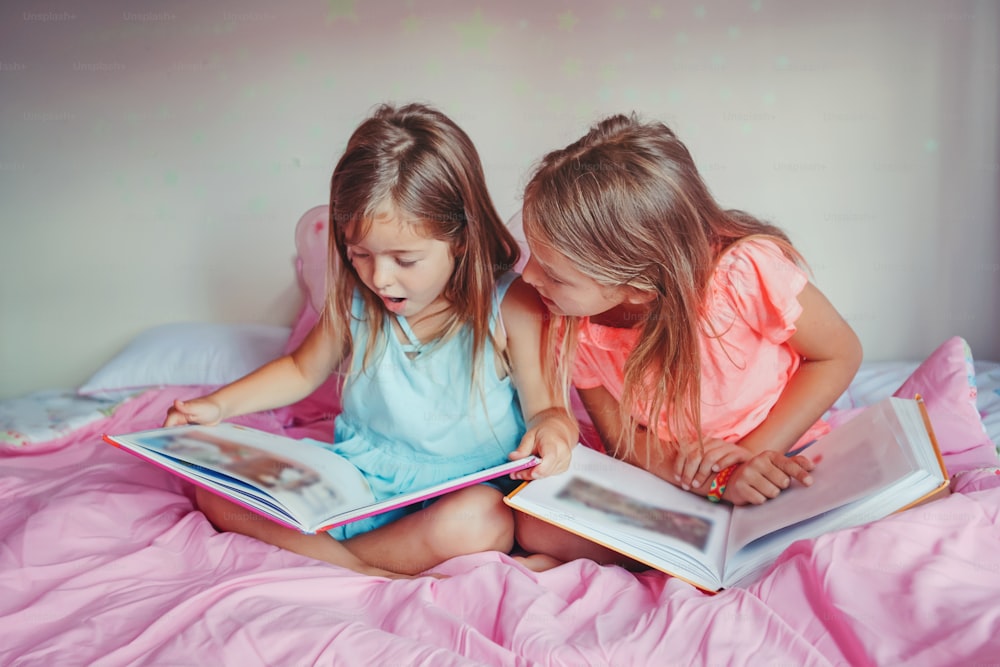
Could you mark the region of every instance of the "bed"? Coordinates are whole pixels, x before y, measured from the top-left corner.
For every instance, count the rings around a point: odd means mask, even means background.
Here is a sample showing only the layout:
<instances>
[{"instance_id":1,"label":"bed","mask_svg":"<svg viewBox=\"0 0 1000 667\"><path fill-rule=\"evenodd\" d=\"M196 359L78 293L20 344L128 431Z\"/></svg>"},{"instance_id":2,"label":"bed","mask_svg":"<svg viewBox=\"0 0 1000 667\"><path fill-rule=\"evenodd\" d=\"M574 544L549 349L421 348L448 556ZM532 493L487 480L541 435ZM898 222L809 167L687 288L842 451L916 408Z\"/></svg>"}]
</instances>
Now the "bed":
<instances>
[{"instance_id":1,"label":"bed","mask_svg":"<svg viewBox=\"0 0 1000 667\"><path fill-rule=\"evenodd\" d=\"M296 231L304 306L294 326L177 324L146 331L79 388L46 391L0 402L0 664L7 665L714 665L950 665L995 664L1000 654L1000 478L995 443L1000 441L1000 362L973 359L962 338L950 339L925 360L866 363L829 415L836 423L889 393L924 394L953 480L951 496L870 524L794 543L755 584L710 595L658 572L634 573L581 560L541 573L529 572L506 554L490 552L453 559L436 569L450 577L391 581L354 574L238 535L218 533L193 506L191 486L101 441L101 434L157 427L173 399L201 394L297 344L313 319L324 272L320 239L325 233L324 206L305 214ZM337 401L331 384L296 406L234 420L295 437L330 438Z\"/></svg>"}]
</instances>

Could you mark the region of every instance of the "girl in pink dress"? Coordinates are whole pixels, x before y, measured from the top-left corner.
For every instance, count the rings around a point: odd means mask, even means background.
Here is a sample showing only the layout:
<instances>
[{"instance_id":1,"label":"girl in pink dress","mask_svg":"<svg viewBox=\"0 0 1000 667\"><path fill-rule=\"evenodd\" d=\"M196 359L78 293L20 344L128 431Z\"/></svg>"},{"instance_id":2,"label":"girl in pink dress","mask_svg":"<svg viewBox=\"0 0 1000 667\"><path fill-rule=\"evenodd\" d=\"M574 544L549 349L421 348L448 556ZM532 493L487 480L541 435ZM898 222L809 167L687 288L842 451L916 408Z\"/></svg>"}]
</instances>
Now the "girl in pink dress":
<instances>
[{"instance_id":1,"label":"girl in pink dress","mask_svg":"<svg viewBox=\"0 0 1000 667\"><path fill-rule=\"evenodd\" d=\"M531 255L522 277L539 292L552 314L564 317L564 326L550 328L563 361L561 373L570 375L608 452L712 501L759 504L777 495L794 480L809 485L813 463L804 456L785 455L829 430L821 417L850 383L862 359L857 335L801 269L802 259L782 230L740 211L722 209L712 197L684 144L664 124L618 115L603 120L579 141L544 157L525 190L523 220ZM609 551L519 514L517 533L521 547L565 560L584 555L606 563L616 559Z\"/></svg>"}]
</instances>

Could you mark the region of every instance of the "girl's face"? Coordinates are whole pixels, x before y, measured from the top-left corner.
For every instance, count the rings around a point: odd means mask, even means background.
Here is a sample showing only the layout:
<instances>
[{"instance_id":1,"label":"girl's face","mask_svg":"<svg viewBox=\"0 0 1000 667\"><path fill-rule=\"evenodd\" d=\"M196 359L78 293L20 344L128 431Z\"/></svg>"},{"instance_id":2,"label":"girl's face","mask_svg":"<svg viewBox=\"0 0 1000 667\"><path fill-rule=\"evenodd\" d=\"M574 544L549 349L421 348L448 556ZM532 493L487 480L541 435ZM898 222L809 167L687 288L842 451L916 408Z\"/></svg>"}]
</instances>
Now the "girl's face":
<instances>
[{"instance_id":1,"label":"girl's face","mask_svg":"<svg viewBox=\"0 0 1000 667\"><path fill-rule=\"evenodd\" d=\"M455 260L449 243L425 235L422 223L408 219L391 207L382 207L370 222L366 235L357 242L347 246L348 256L359 277L366 287L381 298L387 310L408 318L437 312L447 303L442 295L451 278L455 265Z\"/></svg>"},{"instance_id":2,"label":"girl's face","mask_svg":"<svg viewBox=\"0 0 1000 667\"><path fill-rule=\"evenodd\" d=\"M592 316L607 312L623 304L632 303L630 290L624 287L608 287L600 284L577 269L571 260L548 245L528 236L528 243L531 253L522 273L523 280L534 287L550 311L557 315L574 316Z\"/></svg>"}]
</instances>

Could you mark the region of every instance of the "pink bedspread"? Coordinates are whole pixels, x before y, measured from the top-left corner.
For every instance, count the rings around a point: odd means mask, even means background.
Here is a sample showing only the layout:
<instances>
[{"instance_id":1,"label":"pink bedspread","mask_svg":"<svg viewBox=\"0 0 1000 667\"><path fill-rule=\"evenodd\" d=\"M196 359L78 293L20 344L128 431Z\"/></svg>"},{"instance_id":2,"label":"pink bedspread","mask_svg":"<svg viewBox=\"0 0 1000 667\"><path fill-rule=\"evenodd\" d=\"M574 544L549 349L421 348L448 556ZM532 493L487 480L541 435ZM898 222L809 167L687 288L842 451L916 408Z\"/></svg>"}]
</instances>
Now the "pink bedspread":
<instances>
[{"instance_id":1,"label":"pink bedspread","mask_svg":"<svg viewBox=\"0 0 1000 667\"><path fill-rule=\"evenodd\" d=\"M440 568L452 578L390 581L353 574L234 534L218 534L192 506L189 485L100 441L101 431L122 432L157 426L177 388L135 398L108 420L85 428L41 453L3 456L0 477L0 665L300 665L323 664L394 665L949 665L996 664L1000 648L1000 477L990 472L966 473L953 496L866 526L794 544L755 586L711 596L659 573L635 574L578 560L540 575L525 570L505 555L492 553L454 559ZM277 417L260 414L245 421L267 430L285 431ZM322 435L291 428L290 435Z\"/></svg>"}]
</instances>

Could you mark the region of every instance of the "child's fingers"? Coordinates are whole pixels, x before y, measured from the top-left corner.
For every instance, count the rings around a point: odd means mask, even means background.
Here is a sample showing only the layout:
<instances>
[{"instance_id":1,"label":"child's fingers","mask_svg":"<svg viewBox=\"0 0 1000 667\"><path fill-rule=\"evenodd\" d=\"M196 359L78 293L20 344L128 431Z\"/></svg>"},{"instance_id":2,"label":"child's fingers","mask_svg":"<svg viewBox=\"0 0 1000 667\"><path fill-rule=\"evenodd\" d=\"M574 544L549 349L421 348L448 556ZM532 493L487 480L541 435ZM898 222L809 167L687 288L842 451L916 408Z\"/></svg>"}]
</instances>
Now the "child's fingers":
<instances>
[{"instance_id":1,"label":"child's fingers","mask_svg":"<svg viewBox=\"0 0 1000 667\"><path fill-rule=\"evenodd\" d=\"M536 440L534 431L529 431L522 439L517 448L508 455L509 460L520 460L534 453ZM544 458L539 464L533 467L513 472L510 476L514 479L525 480L533 479L536 475L536 470L547 464Z\"/></svg>"},{"instance_id":2,"label":"child's fingers","mask_svg":"<svg viewBox=\"0 0 1000 667\"><path fill-rule=\"evenodd\" d=\"M514 460L518 460L527 457L533 453L535 445L535 440L534 433L529 431L522 439L517 448L509 454L509 459Z\"/></svg>"},{"instance_id":3,"label":"child's fingers","mask_svg":"<svg viewBox=\"0 0 1000 667\"><path fill-rule=\"evenodd\" d=\"M194 399L190 401L184 401L180 399L176 399L174 403L174 409L176 410L190 421L200 423L204 420L206 409L204 402L198 399Z\"/></svg>"},{"instance_id":4,"label":"child's fingers","mask_svg":"<svg viewBox=\"0 0 1000 667\"><path fill-rule=\"evenodd\" d=\"M699 488L716 474L728 467L743 462L748 458L744 449L721 440L713 439L705 444L701 462L697 471L691 482L692 487Z\"/></svg>"},{"instance_id":5,"label":"child's fingers","mask_svg":"<svg viewBox=\"0 0 1000 667\"><path fill-rule=\"evenodd\" d=\"M717 457L713 455L706 455L701 461L690 481L690 486L694 488L700 488L704 483L718 472L717 468L720 470Z\"/></svg>"},{"instance_id":6,"label":"child's fingers","mask_svg":"<svg viewBox=\"0 0 1000 667\"><path fill-rule=\"evenodd\" d=\"M739 500L729 500L735 505L745 505L747 504L760 505L766 502L769 498L752 487L748 487L740 491L738 496Z\"/></svg>"},{"instance_id":7,"label":"child's fingers","mask_svg":"<svg viewBox=\"0 0 1000 667\"><path fill-rule=\"evenodd\" d=\"M699 451L691 451L687 448L682 448L682 452L675 461L675 470L679 470L677 479L680 486L686 490L690 487L699 488L716 473L731 465L740 463L748 459L747 452L738 446L720 439L713 438L706 441Z\"/></svg>"},{"instance_id":8,"label":"child's fingers","mask_svg":"<svg viewBox=\"0 0 1000 667\"><path fill-rule=\"evenodd\" d=\"M777 497L781 492L789 483L789 477L777 467L771 467L764 470L755 470L756 475L751 475L747 481L756 492L763 496L765 500Z\"/></svg>"},{"instance_id":9,"label":"child's fingers","mask_svg":"<svg viewBox=\"0 0 1000 667\"><path fill-rule=\"evenodd\" d=\"M774 478L788 478L788 484L792 478L806 485L811 484L812 480L810 473L812 466L812 462L802 456L791 457L793 458L784 457L772 459L774 466L769 473L769 477Z\"/></svg>"},{"instance_id":10,"label":"child's fingers","mask_svg":"<svg viewBox=\"0 0 1000 667\"><path fill-rule=\"evenodd\" d=\"M542 440L539 444L538 453L542 458L543 463L547 463L547 467L537 471L536 477L540 476L560 474L568 470L571 459L572 448L568 442L557 436L552 436Z\"/></svg>"},{"instance_id":11,"label":"child's fingers","mask_svg":"<svg viewBox=\"0 0 1000 667\"><path fill-rule=\"evenodd\" d=\"M541 427L535 427L528 430L515 450L509 454L509 459L518 460L533 454L541 458L540 463L530 468L512 473L511 477L518 479L535 479L564 472L569 466L572 449L572 441L568 440L568 434L564 433L562 429L556 429Z\"/></svg>"},{"instance_id":12,"label":"child's fingers","mask_svg":"<svg viewBox=\"0 0 1000 667\"><path fill-rule=\"evenodd\" d=\"M749 461L741 465L731 477L728 486L735 487L735 493L753 504L760 504L769 499L777 497L790 483L790 475L786 473L783 467L785 463L784 457L777 453L768 451L759 454Z\"/></svg>"},{"instance_id":13,"label":"child's fingers","mask_svg":"<svg viewBox=\"0 0 1000 667\"><path fill-rule=\"evenodd\" d=\"M720 464L724 460L730 458L726 455L735 447L721 440L711 440L705 443L696 466L685 463L685 473L682 477L682 488L687 488L685 485L695 488L699 488L710 478L727 466Z\"/></svg>"},{"instance_id":14,"label":"child's fingers","mask_svg":"<svg viewBox=\"0 0 1000 667\"><path fill-rule=\"evenodd\" d=\"M699 486L693 482L700 477L704 479L711 470L711 467L714 461L713 457L702 455L694 455L687 458L682 475L682 487L686 490L692 486Z\"/></svg>"},{"instance_id":15,"label":"child's fingers","mask_svg":"<svg viewBox=\"0 0 1000 667\"><path fill-rule=\"evenodd\" d=\"M566 471L569 466L571 453L571 449L557 437L536 437L535 454L542 458L540 463L526 471L532 479L558 474Z\"/></svg>"},{"instance_id":16,"label":"child's fingers","mask_svg":"<svg viewBox=\"0 0 1000 667\"><path fill-rule=\"evenodd\" d=\"M802 454L791 457L791 460L795 461L806 470L812 471L820 460L820 455L815 455L815 458Z\"/></svg>"},{"instance_id":17,"label":"child's fingers","mask_svg":"<svg viewBox=\"0 0 1000 667\"><path fill-rule=\"evenodd\" d=\"M748 460L747 454L745 452L737 450L728 452L722 455L711 468L713 475L733 465L737 465Z\"/></svg>"},{"instance_id":18,"label":"child's fingers","mask_svg":"<svg viewBox=\"0 0 1000 667\"><path fill-rule=\"evenodd\" d=\"M175 410L171 409L168 414L163 424L163 427L170 427L182 425L188 423L186 417Z\"/></svg>"},{"instance_id":19,"label":"child's fingers","mask_svg":"<svg viewBox=\"0 0 1000 667\"><path fill-rule=\"evenodd\" d=\"M221 416L218 406L212 402L199 398L188 401L176 399L168 412L167 420L165 422L165 426L174 426L192 424L211 425L217 423Z\"/></svg>"},{"instance_id":20,"label":"child's fingers","mask_svg":"<svg viewBox=\"0 0 1000 667\"><path fill-rule=\"evenodd\" d=\"M814 467L814 462L802 455L788 458L776 452L767 451L759 454L749 461L740 465L730 479L724 498L735 505L744 504L763 504L766 500L777 497L781 492L789 487L793 479L806 486L812 485L813 479L810 473Z\"/></svg>"},{"instance_id":21,"label":"child's fingers","mask_svg":"<svg viewBox=\"0 0 1000 667\"><path fill-rule=\"evenodd\" d=\"M170 427L182 425L189 423L189 419L184 402L179 399L175 399L173 406L169 410L163 425L165 427Z\"/></svg>"},{"instance_id":22,"label":"child's fingers","mask_svg":"<svg viewBox=\"0 0 1000 667\"><path fill-rule=\"evenodd\" d=\"M798 455L791 458L785 458L780 464L786 474L805 486L812 485L813 479L810 473L815 467L814 462L803 455Z\"/></svg>"},{"instance_id":23,"label":"child's fingers","mask_svg":"<svg viewBox=\"0 0 1000 667\"><path fill-rule=\"evenodd\" d=\"M687 452L682 448L676 456L674 466L675 478L678 484L685 490L689 490L691 482L697 473L702 461L702 456L696 452Z\"/></svg>"},{"instance_id":24,"label":"child's fingers","mask_svg":"<svg viewBox=\"0 0 1000 667\"><path fill-rule=\"evenodd\" d=\"M736 480L729 483L726 490L723 495L723 499L735 505L743 505L750 504L759 505L764 503L768 498L758 491L751 485L741 480Z\"/></svg>"},{"instance_id":25,"label":"child's fingers","mask_svg":"<svg viewBox=\"0 0 1000 667\"><path fill-rule=\"evenodd\" d=\"M770 499L778 496L781 491L789 487L793 479L806 486L812 484L812 478L799 457L787 458L775 453L764 457L759 457L754 468L759 474L759 478L752 477L754 488Z\"/></svg>"}]
</instances>

